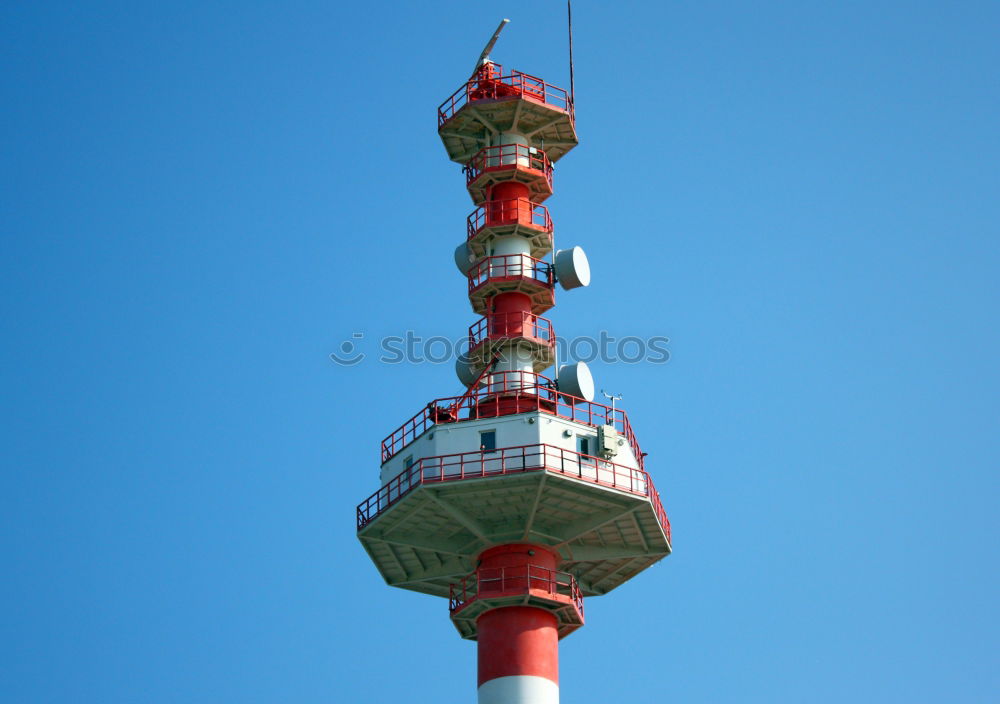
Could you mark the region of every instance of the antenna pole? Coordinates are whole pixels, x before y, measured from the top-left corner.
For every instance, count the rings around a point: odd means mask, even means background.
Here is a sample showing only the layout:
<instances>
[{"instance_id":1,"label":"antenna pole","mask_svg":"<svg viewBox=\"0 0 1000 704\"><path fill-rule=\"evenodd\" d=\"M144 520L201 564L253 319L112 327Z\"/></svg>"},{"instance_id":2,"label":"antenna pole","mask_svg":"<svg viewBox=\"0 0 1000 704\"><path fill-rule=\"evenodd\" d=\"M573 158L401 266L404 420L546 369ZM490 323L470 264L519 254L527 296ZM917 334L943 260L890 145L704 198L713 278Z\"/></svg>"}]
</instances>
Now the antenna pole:
<instances>
[{"instance_id":1,"label":"antenna pole","mask_svg":"<svg viewBox=\"0 0 1000 704\"><path fill-rule=\"evenodd\" d=\"M497 28L491 38L482 51L472 74L474 76L479 69L488 58L490 53L495 45L503 29L510 20L505 18L501 20Z\"/></svg>"},{"instance_id":2,"label":"antenna pole","mask_svg":"<svg viewBox=\"0 0 1000 704\"><path fill-rule=\"evenodd\" d=\"M571 0L567 0L568 29L569 45L569 66L570 88L570 101L573 106L575 111L574 69L573 54L572 12L571 5Z\"/></svg>"},{"instance_id":3,"label":"antenna pole","mask_svg":"<svg viewBox=\"0 0 1000 704\"><path fill-rule=\"evenodd\" d=\"M622 400L623 396L622 394L611 394L607 393L603 388L601 392L611 403L611 419L608 424L614 425L615 413L615 401Z\"/></svg>"}]
</instances>

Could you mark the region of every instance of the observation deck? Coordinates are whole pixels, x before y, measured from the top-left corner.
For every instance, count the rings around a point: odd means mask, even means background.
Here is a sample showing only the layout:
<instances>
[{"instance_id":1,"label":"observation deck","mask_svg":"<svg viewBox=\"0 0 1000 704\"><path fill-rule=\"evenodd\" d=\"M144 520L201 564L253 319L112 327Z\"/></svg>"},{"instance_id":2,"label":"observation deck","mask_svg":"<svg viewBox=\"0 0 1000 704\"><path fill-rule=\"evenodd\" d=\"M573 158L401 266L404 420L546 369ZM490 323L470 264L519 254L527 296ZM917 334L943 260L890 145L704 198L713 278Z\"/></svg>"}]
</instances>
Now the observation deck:
<instances>
[{"instance_id":1,"label":"observation deck","mask_svg":"<svg viewBox=\"0 0 1000 704\"><path fill-rule=\"evenodd\" d=\"M474 557L489 547L518 541L548 546L560 556L559 568L575 577L582 597L607 593L670 553L670 524L652 480L646 472L544 443L485 451L421 458L357 507L358 537L388 584L428 594L453 597L452 584L475 570Z\"/></svg>"},{"instance_id":2,"label":"observation deck","mask_svg":"<svg viewBox=\"0 0 1000 704\"><path fill-rule=\"evenodd\" d=\"M516 132L525 136L535 145L545 149L552 162L556 161L578 144L572 102L566 91L533 76L517 71L504 75L502 65L489 62L480 68L476 75L441 104L438 110L438 130L450 159L464 165L482 148L490 146L492 136L507 132Z\"/></svg>"},{"instance_id":3,"label":"observation deck","mask_svg":"<svg viewBox=\"0 0 1000 704\"><path fill-rule=\"evenodd\" d=\"M595 428L599 426L611 426L627 442L640 468L644 465L644 457L626 411L558 392L553 381L544 375L526 372L502 372L489 375L488 384L470 390L462 396L439 398L431 401L381 442L381 460L383 464L400 452L436 425L448 426L457 423L495 417L494 398L516 398L524 408Z\"/></svg>"}]
</instances>

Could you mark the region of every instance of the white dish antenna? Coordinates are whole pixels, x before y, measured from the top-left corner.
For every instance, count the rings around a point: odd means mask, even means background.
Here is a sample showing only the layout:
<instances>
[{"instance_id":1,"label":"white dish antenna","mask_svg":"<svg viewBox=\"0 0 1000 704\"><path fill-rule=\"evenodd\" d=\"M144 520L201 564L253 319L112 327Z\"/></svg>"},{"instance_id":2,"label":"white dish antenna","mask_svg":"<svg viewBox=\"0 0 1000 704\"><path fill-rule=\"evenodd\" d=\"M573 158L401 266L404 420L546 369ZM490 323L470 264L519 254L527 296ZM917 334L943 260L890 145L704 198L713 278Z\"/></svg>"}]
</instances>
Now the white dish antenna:
<instances>
[{"instance_id":1,"label":"white dish antenna","mask_svg":"<svg viewBox=\"0 0 1000 704\"><path fill-rule=\"evenodd\" d=\"M559 369L557 387L558 391L564 394L589 401L594 399L595 386L592 375L587 364L581 361L572 364L562 365ZM569 400L564 396L564 400Z\"/></svg>"},{"instance_id":2,"label":"white dish antenna","mask_svg":"<svg viewBox=\"0 0 1000 704\"><path fill-rule=\"evenodd\" d=\"M569 249L556 251L554 257L554 265L556 278L564 290L571 290L580 287L585 287L590 284L591 276L589 261L583 249L579 245Z\"/></svg>"},{"instance_id":3,"label":"white dish antenna","mask_svg":"<svg viewBox=\"0 0 1000 704\"><path fill-rule=\"evenodd\" d=\"M475 264L476 260L470 251L466 243L462 243L454 250L454 259L456 266L463 275L467 275Z\"/></svg>"},{"instance_id":4,"label":"white dish antenna","mask_svg":"<svg viewBox=\"0 0 1000 704\"><path fill-rule=\"evenodd\" d=\"M464 354L460 354L457 358L455 364L455 371L459 380L465 387L469 387L478 381L479 386L486 385L487 379L482 374L482 370L477 368L469 358Z\"/></svg>"}]
</instances>

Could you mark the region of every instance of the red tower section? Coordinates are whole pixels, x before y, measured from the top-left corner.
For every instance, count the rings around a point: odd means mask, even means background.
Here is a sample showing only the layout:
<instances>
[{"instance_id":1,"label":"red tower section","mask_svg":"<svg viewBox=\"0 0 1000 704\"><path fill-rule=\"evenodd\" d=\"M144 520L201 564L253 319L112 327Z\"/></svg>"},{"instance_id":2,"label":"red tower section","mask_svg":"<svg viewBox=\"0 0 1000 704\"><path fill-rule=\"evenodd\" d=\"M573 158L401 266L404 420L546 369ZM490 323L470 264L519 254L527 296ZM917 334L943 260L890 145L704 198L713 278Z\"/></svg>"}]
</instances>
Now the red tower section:
<instances>
[{"instance_id":1,"label":"red tower section","mask_svg":"<svg viewBox=\"0 0 1000 704\"><path fill-rule=\"evenodd\" d=\"M450 615L461 636L479 642L479 704L545 704L558 702L558 640L583 625L583 597L604 594L670 553L670 526L625 411L593 402L593 384L583 363L561 367L558 384L540 373L555 362L555 332L543 314L553 307L556 282L568 289L589 284L589 267L579 247L552 253L553 222L543 201L553 194L553 163L577 144L572 103L566 92L536 78L484 60L472 77L438 108L438 130L450 158L462 165L475 210L468 216L465 241L455 250L455 262L466 277L471 309L482 317L469 327L467 356L456 366L466 390L459 395L432 400L382 442L381 488L358 507L358 537L388 584L448 598Z\"/></svg>"}]
</instances>

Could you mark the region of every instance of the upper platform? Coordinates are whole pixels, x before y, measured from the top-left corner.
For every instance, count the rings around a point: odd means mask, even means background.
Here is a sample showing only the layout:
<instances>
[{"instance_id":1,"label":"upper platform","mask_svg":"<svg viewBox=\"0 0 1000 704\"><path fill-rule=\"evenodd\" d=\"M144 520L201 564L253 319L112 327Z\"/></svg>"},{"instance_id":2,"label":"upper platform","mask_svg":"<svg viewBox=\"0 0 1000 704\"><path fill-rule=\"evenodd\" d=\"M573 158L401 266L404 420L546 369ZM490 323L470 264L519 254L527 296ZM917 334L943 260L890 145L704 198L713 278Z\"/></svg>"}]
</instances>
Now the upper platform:
<instances>
[{"instance_id":1,"label":"upper platform","mask_svg":"<svg viewBox=\"0 0 1000 704\"><path fill-rule=\"evenodd\" d=\"M412 444L432 435L436 427L455 428L465 423L498 416L495 407L490 401L498 394L515 399L520 407L529 407L554 418L586 424L592 428L602 425L612 426L628 444L639 469L644 467L642 452L627 414L621 407L615 408L558 391L553 380L540 374L523 372L498 372L491 374L489 383L471 390L460 396L438 398L431 401L384 439L381 445L381 461L383 466ZM397 469L382 479L384 483L402 469Z\"/></svg>"},{"instance_id":2,"label":"upper platform","mask_svg":"<svg viewBox=\"0 0 1000 704\"><path fill-rule=\"evenodd\" d=\"M504 76L502 66L489 62L481 67L475 76L441 104L438 110L438 130L450 159L464 165L470 161L479 150L492 144L491 138L504 133L515 132L528 138L532 146L544 149L553 163L578 144L572 102L565 90L551 85L536 77L516 71Z\"/></svg>"}]
</instances>

